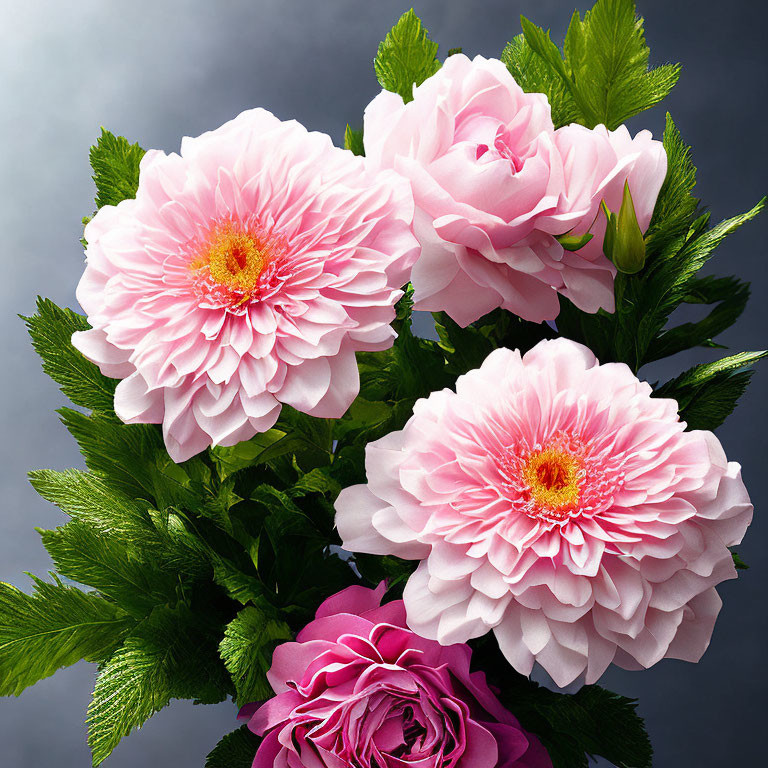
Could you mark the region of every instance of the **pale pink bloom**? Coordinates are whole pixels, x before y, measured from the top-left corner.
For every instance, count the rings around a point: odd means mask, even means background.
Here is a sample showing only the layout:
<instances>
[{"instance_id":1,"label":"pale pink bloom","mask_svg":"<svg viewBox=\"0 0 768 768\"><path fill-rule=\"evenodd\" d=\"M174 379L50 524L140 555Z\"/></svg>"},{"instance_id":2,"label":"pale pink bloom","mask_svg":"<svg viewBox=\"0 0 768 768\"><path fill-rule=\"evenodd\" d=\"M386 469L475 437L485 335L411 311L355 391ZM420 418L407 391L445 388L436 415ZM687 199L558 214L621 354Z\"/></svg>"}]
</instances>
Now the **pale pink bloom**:
<instances>
[{"instance_id":1,"label":"pale pink bloom","mask_svg":"<svg viewBox=\"0 0 768 768\"><path fill-rule=\"evenodd\" d=\"M360 389L354 351L387 349L393 342L394 307L419 248L410 231L414 205L408 185L392 172L377 174L349 152L333 147L327 135L309 132L295 121L283 122L261 108L245 112L213 132L182 140L181 155L149 151L142 160L137 198L102 208L85 229L87 265L76 294L94 329L73 335L73 343L107 375L122 379L115 394L115 411L124 422L161 423L169 455L181 462L213 444L231 445L271 428L285 403L316 417L341 417Z\"/></svg>"},{"instance_id":2,"label":"pale pink bloom","mask_svg":"<svg viewBox=\"0 0 768 768\"><path fill-rule=\"evenodd\" d=\"M566 339L541 342L524 356L506 349L494 350L481 367L457 379L456 392L444 390L418 401L405 428L368 445L366 457L368 484L349 487L338 497L336 525L347 550L422 560L404 590L410 628L447 645L495 631L502 652L517 670L528 675L537 661L561 687L579 678L595 682L612 661L629 669L648 667L665 657L697 661L707 647L721 603L714 586L736 575L728 547L741 541L753 511L736 462L728 463L718 439L708 431L685 431L674 400L651 397L652 387L636 378L626 364L599 364L589 349Z\"/></svg>"},{"instance_id":3,"label":"pale pink bloom","mask_svg":"<svg viewBox=\"0 0 768 768\"><path fill-rule=\"evenodd\" d=\"M617 209L626 180L641 214L641 228L646 228L667 169L663 146L644 131L633 141L624 127L612 134L600 125L594 132L575 125L555 131L545 95L523 92L501 61L457 54L449 57L439 71L414 90L414 100L405 104L399 95L384 91L371 102L365 112L364 138L367 159L378 167L393 168L410 180L416 203L414 229L423 249L412 274L416 310L445 311L462 327L499 306L531 321L552 320L559 312L558 292L588 313L601 307L613 312L613 266L602 253L603 222L598 222L592 244L577 252L565 251L554 236L589 230L597 216L601 198Z\"/></svg>"},{"instance_id":4,"label":"pale pink bloom","mask_svg":"<svg viewBox=\"0 0 768 768\"><path fill-rule=\"evenodd\" d=\"M300 632L296 641L277 646L268 678L277 696L263 703L244 706L239 717L249 720L248 727L262 738L252 768L542 768L552 768L551 760L536 737L524 731L517 719L501 704L487 684L483 671L470 671L471 651L467 644L444 647L407 630L402 600L380 605L385 590L383 583L376 591L355 585L329 598L319 608L315 619Z\"/></svg>"}]
</instances>

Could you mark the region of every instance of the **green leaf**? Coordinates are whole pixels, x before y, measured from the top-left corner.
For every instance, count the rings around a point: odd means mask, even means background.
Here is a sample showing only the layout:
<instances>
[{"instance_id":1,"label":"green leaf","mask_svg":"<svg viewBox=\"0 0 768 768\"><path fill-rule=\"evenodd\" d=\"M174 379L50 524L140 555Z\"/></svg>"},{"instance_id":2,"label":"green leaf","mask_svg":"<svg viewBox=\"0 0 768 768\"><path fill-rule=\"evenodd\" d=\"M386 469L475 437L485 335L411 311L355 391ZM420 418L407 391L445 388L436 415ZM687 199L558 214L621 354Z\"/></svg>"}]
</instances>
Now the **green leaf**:
<instances>
[{"instance_id":1,"label":"green leaf","mask_svg":"<svg viewBox=\"0 0 768 768\"><path fill-rule=\"evenodd\" d=\"M545 93L550 104L552 117L555 127L561 127L576 121L580 114L569 89L562 78L537 54L526 40L524 35L520 34L507 44L502 53L501 59L522 89L530 93Z\"/></svg>"},{"instance_id":2,"label":"green leaf","mask_svg":"<svg viewBox=\"0 0 768 768\"><path fill-rule=\"evenodd\" d=\"M109 660L101 666L88 714L88 742L92 750L94 767L98 765L113 751L121 739L170 702L171 698L195 698L206 704L223 700L230 690L226 672L216 653L216 633L206 624L206 618L191 612L184 604L172 608L165 606L155 609L149 618L139 624Z\"/></svg>"},{"instance_id":3,"label":"green leaf","mask_svg":"<svg viewBox=\"0 0 768 768\"><path fill-rule=\"evenodd\" d=\"M187 530L182 520L170 510L159 511L148 509L147 504L135 500L112 488L101 478L90 473L76 470L57 471L39 470L29 474L31 484L42 497L56 505L95 534L114 537L125 545L131 545L140 551L145 559L153 565L176 576L195 579L210 574L210 564L199 539Z\"/></svg>"},{"instance_id":4,"label":"green leaf","mask_svg":"<svg viewBox=\"0 0 768 768\"><path fill-rule=\"evenodd\" d=\"M133 498L149 500L157 508L176 506L186 509L198 509L204 504L201 494L202 482L195 483L189 474L197 474L200 481L209 479L210 473L198 456L183 464L175 464L167 455L159 426L146 424L125 425L115 419L96 413L89 416L73 409L64 408L59 410L62 422L77 441L88 468L113 488Z\"/></svg>"},{"instance_id":5,"label":"green leaf","mask_svg":"<svg viewBox=\"0 0 768 768\"><path fill-rule=\"evenodd\" d=\"M264 587L255 574L246 573L237 568L234 564L223 558L217 558L214 565L214 582L225 589L230 598L244 605L252 602L256 602L264 595Z\"/></svg>"},{"instance_id":6,"label":"green leaf","mask_svg":"<svg viewBox=\"0 0 768 768\"><path fill-rule=\"evenodd\" d=\"M588 768L592 759L602 757L618 768L652 768L652 749L643 721L636 713L636 700L626 698L595 685L584 686L576 694L561 694L550 691L520 675L512 676L502 671L508 682L503 689L503 698L525 727L539 736L550 755L554 768Z\"/></svg>"},{"instance_id":7,"label":"green leaf","mask_svg":"<svg viewBox=\"0 0 768 768\"><path fill-rule=\"evenodd\" d=\"M671 397L678 401L681 419L687 423L688 429L714 430L730 415L747 386L753 372L750 368L754 363L768 355L768 350L759 352L744 352L717 361L696 366L660 387L655 394L660 397Z\"/></svg>"},{"instance_id":8,"label":"green leaf","mask_svg":"<svg viewBox=\"0 0 768 768\"><path fill-rule=\"evenodd\" d=\"M97 190L96 203L97 208L107 205L116 205L123 200L135 197L139 182L139 170L140 162L145 152L138 144L130 144L124 137L117 137L102 127L102 134L90 151L90 161Z\"/></svg>"},{"instance_id":9,"label":"green leaf","mask_svg":"<svg viewBox=\"0 0 768 768\"><path fill-rule=\"evenodd\" d=\"M711 345L708 333L722 330L739 315L746 293L746 287L741 287L739 292L699 324L684 326L682 330L666 329L669 317L678 307L706 291L709 296L720 296L725 283L701 281L697 275L727 235L757 215L765 205L764 198L751 210L708 229L709 215L701 216L689 225L686 235L672 242L661 252L648 250L648 259L644 271L634 275L617 274L614 283L616 312L611 314L601 311L593 315L588 315L575 309L568 301L562 299L557 323L560 334L588 345L602 362L625 362L636 371L645 364L688 342Z\"/></svg>"},{"instance_id":10,"label":"green leaf","mask_svg":"<svg viewBox=\"0 0 768 768\"><path fill-rule=\"evenodd\" d=\"M672 241L686 234L700 202L692 194L696 181L696 170L692 162L690 146L686 144L672 119L671 115L667 112L663 143L666 155L668 168L666 176L655 205L652 219L646 235L649 253L662 252Z\"/></svg>"},{"instance_id":11,"label":"green leaf","mask_svg":"<svg viewBox=\"0 0 768 768\"><path fill-rule=\"evenodd\" d=\"M376 75L383 88L398 94L407 102L413 100L413 87L419 85L438 70L441 66L436 57L438 45L430 40L427 32L412 8L402 15L397 23L380 44L374 62Z\"/></svg>"},{"instance_id":12,"label":"green leaf","mask_svg":"<svg viewBox=\"0 0 768 768\"><path fill-rule=\"evenodd\" d=\"M480 366L487 356L494 348L492 340L483 334L477 326L462 328L444 312L433 314L440 347L447 353L448 363L452 371L459 375Z\"/></svg>"},{"instance_id":13,"label":"green leaf","mask_svg":"<svg viewBox=\"0 0 768 768\"><path fill-rule=\"evenodd\" d=\"M284 538L289 536L296 535L313 539L320 538L320 533L311 518L296 505L286 493L266 484L261 484L252 494L251 499L259 504L268 513L264 521L264 530L271 539L273 546L277 549Z\"/></svg>"},{"instance_id":14,"label":"green leaf","mask_svg":"<svg viewBox=\"0 0 768 768\"><path fill-rule=\"evenodd\" d=\"M634 0L599 0L583 19L574 12L566 37L563 54L548 34L523 16L522 23L524 37L529 46L561 81L578 113L576 121L590 128L602 123L612 130L632 116L655 105L669 94L679 77L679 65L666 65L648 70L649 50L645 42L642 19L636 17Z\"/></svg>"},{"instance_id":15,"label":"green leaf","mask_svg":"<svg viewBox=\"0 0 768 768\"><path fill-rule=\"evenodd\" d=\"M220 475L223 479L236 472L261 462L265 451L287 435L284 431L273 428L264 433L260 433L249 440L240 442L233 446L216 446L210 449L210 456L218 466Z\"/></svg>"},{"instance_id":16,"label":"green leaf","mask_svg":"<svg viewBox=\"0 0 768 768\"><path fill-rule=\"evenodd\" d=\"M248 725L244 725L223 737L215 748L206 759L205 768L251 768L256 752L260 743L260 739L248 729Z\"/></svg>"},{"instance_id":17,"label":"green leaf","mask_svg":"<svg viewBox=\"0 0 768 768\"><path fill-rule=\"evenodd\" d=\"M8 584L0 583L0 695L19 695L24 689L49 676L62 667L69 666L83 659L93 662L99 662L107 658L134 624L133 620L118 607L100 597L60 583L50 584L33 577L35 594L29 595Z\"/></svg>"},{"instance_id":18,"label":"green leaf","mask_svg":"<svg viewBox=\"0 0 768 768\"><path fill-rule=\"evenodd\" d=\"M363 136L363 130L354 130L347 124L344 137L344 148L353 152L353 154L360 156L364 156L365 154Z\"/></svg>"},{"instance_id":19,"label":"green leaf","mask_svg":"<svg viewBox=\"0 0 768 768\"><path fill-rule=\"evenodd\" d=\"M539 711L545 716L555 732L571 738L578 744L578 751L592 758L600 755L618 768L652 768L652 749L643 721L636 713L636 700L628 699L595 685L582 687L575 695L558 697L540 705ZM554 762L560 751L559 739L546 744ZM568 761L556 762L556 767L569 765ZM583 765L588 766L585 758Z\"/></svg>"},{"instance_id":20,"label":"green leaf","mask_svg":"<svg viewBox=\"0 0 768 768\"><path fill-rule=\"evenodd\" d=\"M72 520L64 526L53 530L40 530L43 544L51 556L59 572L66 577L89 586L115 601L126 611L140 618L149 613L155 606L175 599L177 580L175 574L162 572L153 560L144 556L139 548L133 546L118 537L101 534L82 521Z\"/></svg>"},{"instance_id":21,"label":"green leaf","mask_svg":"<svg viewBox=\"0 0 768 768\"><path fill-rule=\"evenodd\" d=\"M734 277L719 277L709 276L702 278L696 278L689 283L688 290L682 301L688 304L716 305L703 319L663 330L660 335L651 342L644 360L649 362L675 354L681 351L699 346L714 346L713 338L734 324L745 309L750 293L749 284L741 281Z\"/></svg>"},{"instance_id":22,"label":"green leaf","mask_svg":"<svg viewBox=\"0 0 768 768\"><path fill-rule=\"evenodd\" d=\"M41 496L86 525L99 532L112 533L128 538L143 536L151 529L151 522L144 506L125 495L111 488L98 476L79 470L56 471L52 470L38 470L29 473L30 483Z\"/></svg>"},{"instance_id":23,"label":"green leaf","mask_svg":"<svg viewBox=\"0 0 768 768\"><path fill-rule=\"evenodd\" d=\"M292 639L291 631L286 623L275 618L273 609L265 608L263 601L259 607L251 606L245 607L227 626L219 648L222 659L233 680L236 691L236 700L239 706L271 697L273 692L266 678L266 673L271 666L272 654L276 645Z\"/></svg>"},{"instance_id":24,"label":"green leaf","mask_svg":"<svg viewBox=\"0 0 768 768\"><path fill-rule=\"evenodd\" d=\"M734 565L737 570L748 570L750 565L747 565L735 551L731 550L732 557Z\"/></svg>"},{"instance_id":25,"label":"green leaf","mask_svg":"<svg viewBox=\"0 0 768 768\"><path fill-rule=\"evenodd\" d=\"M59 308L53 301L37 297L37 314L31 317L24 317L34 348L42 360L44 372L60 386L61 390L74 404L82 407L112 413L114 393L117 381L103 376L96 365L87 360L71 343L73 333L90 329L86 318L68 309Z\"/></svg>"},{"instance_id":26,"label":"green leaf","mask_svg":"<svg viewBox=\"0 0 768 768\"><path fill-rule=\"evenodd\" d=\"M697 273L709 259L715 250L727 236L758 215L765 208L766 198L762 198L751 210L726 220L707 230L702 227L701 232L692 227L692 234L677 253L655 259L648 277L648 289L651 297L656 303L653 315L646 317L646 323L663 321L684 300ZM700 223L705 225L708 219L703 218Z\"/></svg>"},{"instance_id":27,"label":"green leaf","mask_svg":"<svg viewBox=\"0 0 768 768\"><path fill-rule=\"evenodd\" d=\"M648 71L649 49L644 39L643 20L637 16L633 0L598 0L594 7L586 13L583 22L575 14L572 20L573 32L569 29L569 37L583 37L578 56L572 58L569 62L572 77L580 94L580 99L586 106L584 117L588 119L587 128L602 123L612 130L632 116L657 104L667 96L679 78L679 65L663 65L653 70Z\"/></svg>"},{"instance_id":28,"label":"green leaf","mask_svg":"<svg viewBox=\"0 0 768 768\"><path fill-rule=\"evenodd\" d=\"M342 489L341 484L328 474L327 468L316 468L305 474L287 491L288 497L295 498L315 493L326 495L334 499Z\"/></svg>"}]
</instances>

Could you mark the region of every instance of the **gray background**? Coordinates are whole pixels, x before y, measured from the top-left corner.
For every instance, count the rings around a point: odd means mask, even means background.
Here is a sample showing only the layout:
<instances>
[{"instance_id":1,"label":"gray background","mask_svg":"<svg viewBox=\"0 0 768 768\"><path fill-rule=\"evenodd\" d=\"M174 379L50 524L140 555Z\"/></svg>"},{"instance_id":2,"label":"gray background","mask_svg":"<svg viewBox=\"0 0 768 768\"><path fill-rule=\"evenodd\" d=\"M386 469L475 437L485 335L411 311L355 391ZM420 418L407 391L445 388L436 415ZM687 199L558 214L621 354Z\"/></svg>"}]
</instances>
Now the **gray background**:
<instances>
[{"instance_id":1,"label":"gray background","mask_svg":"<svg viewBox=\"0 0 768 768\"><path fill-rule=\"evenodd\" d=\"M0 24L0 324L0 435L4 453L0 468L0 579L27 587L23 571L45 574L50 564L33 526L51 527L63 522L62 514L36 497L24 478L29 468L79 466L78 452L53 412L64 400L40 369L16 313L31 313L36 293L74 307L74 289L82 269L80 220L93 206L87 152L101 124L146 146L176 151L181 137L212 129L247 107L259 105L340 139L346 122L358 123L363 106L378 91L370 62L378 42L403 10L405 0L250 0L241 2L60 0L3 2ZM710 649L699 666L667 661L644 673L609 672L602 682L625 694L639 697L656 749L658 768L757 765L764 743L768 574L765 471L766 433L763 411L768 374L763 368L738 410L719 434L731 458L742 462L758 516L740 553L752 568L720 590L726 602ZM768 10L755 0L681 2L640 0L655 63L679 59L685 67L681 82L666 104L694 149L699 169L699 192L718 218L747 209L766 191L765 126L766 61L764 46ZM82 663L36 685L17 699L0 699L0 766L29 768L54 762L60 768L89 766L83 721L96 669ZM460 45L469 54L497 55L517 30L520 11L561 37L575 0L421 0L416 7L443 52ZM234 725L234 706L196 707L182 701L164 711L120 745L106 766L202 766L205 753ZM732 236L716 257L714 269L752 280L755 296L740 324L725 339L742 350L766 345L766 270L763 244L768 216ZM649 126L660 136L664 113L658 110L634 119L632 129ZM688 360L678 359L658 376L680 370Z\"/></svg>"}]
</instances>

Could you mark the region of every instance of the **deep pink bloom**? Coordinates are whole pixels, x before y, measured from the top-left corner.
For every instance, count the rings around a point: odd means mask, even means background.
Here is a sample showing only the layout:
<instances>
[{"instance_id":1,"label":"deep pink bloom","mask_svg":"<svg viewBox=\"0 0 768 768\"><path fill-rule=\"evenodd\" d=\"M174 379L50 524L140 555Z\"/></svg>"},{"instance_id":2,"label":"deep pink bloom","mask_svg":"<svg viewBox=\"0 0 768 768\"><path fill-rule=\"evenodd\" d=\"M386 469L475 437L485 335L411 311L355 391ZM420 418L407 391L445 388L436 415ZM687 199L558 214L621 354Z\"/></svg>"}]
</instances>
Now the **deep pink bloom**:
<instances>
[{"instance_id":1,"label":"deep pink bloom","mask_svg":"<svg viewBox=\"0 0 768 768\"><path fill-rule=\"evenodd\" d=\"M545 95L523 92L501 61L457 54L449 57L438 72L414 90L414 100L405 104L399 95L384 91L366 108L364 137L367 160L379 167L393 168L410 180L416 204L414 230L423 248L412 274L416 310L445 311L462 326L500 306L530 321L552 320L559 312L558 292L586 311L594 312L601 307L613 312L613 265L601 254L605 219L598 206L603 198L617 210L626 180L641 216L641 229L646 228L666 172L666 157L661 143L652 140L646 130L633 141L624 127L611 134L602 125L593 131L574 125L555 131ZM565 251L554 236L588 231L595 222L595 236L589 246L574 252Z\"/></svg>"},{"instance_id":2,"label":"deep pink bloom","mask_svg":"<svg viewBox=\"0 0 768 768\"><path fill-rule=\"evenodd\" d=\"M470 672L471 650L466 644L445 647L416 635L406 628L403 601L380 605L385 589L383 583L376 591L355 585L324 601L314 619L298 636L296 642L283 644L276 649L268 678L277 695L262 705L245 707L240 716L249 718L249 729L264 737L254 761L253 768L519 768L551 768L551 761L538 739L523 730L516 718L504 708L489 688L483 672Z\"/></svg>"},{"instance_id":3,"label":"deep pink bloom","mask_svg":"<svg viewBox=\"0 0 768 768\"><path fill-rule=\"evenodd\" d=\"M87 265L76 294L94 330L75 334L72 342L107 375L122 379L115 394L115 411L124 422L162 423L167 448L174 461L184 460L213 444L231 445L272 427L284 403L317 417L341 417L359 391L355 350L382 350L392 345L394 307L419 248L410 230L414 204L407 184L394 173L378 174L349 152L333 147L328 135L308 132L297 122L283 122L262 109L248 111L212 132L183 140L180 155L150 150L142 160L137 198L102 208L86 228Z\"/></svg>"},{"instance_id":4,"label":"deep pink bloom","mask_svg":"<svg viewBox=\"0 0 768 768\"><path fill-rule=\"evenodd\" d=\"M718 439L709 431L685 431L674 400L652 397L652 389L623 364L600 364L587 348L565 339L542 342L524 356L503 348L492 352L480 368L458 378L455 392L446 389L418 402L405 428L368 445L366 459L368 483L343 490L337 501L337 526L346 549L422 560L404 591L409 626L419 634L449 645L494 631L502 651L516 670L528 675L537 661L560 686L581 678L594 683L612 661L629 669L648 667L665 657L697 661L707 647L721 603L714 586L736 575L729 547L741 541L753 513L738 464L727 461Z\"/></svg>"}]
</instances>

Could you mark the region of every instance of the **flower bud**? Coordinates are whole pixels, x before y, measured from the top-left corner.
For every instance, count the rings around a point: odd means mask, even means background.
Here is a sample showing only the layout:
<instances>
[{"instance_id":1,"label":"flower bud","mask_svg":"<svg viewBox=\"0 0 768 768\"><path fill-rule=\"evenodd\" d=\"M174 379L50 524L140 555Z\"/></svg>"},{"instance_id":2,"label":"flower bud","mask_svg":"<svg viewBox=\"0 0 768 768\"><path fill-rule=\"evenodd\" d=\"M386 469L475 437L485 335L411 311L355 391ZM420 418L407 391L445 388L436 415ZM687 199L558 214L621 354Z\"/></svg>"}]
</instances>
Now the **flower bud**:
<instances>
[{"instance_id":1,"label":"flower bud","mask_svg":"<svg viewBox=\"0 0 768 768\"><path fill-rule=\"evenodd\" d=\"M603 252L616 266L619 271L629 274L637 273L643 268L646 256L645 244L635 211L633 202L628 183L625 181L622 203L618 214L611 212L603 201L602 208L606 218L606 229L603 245Z\"/></svg>"},{"instance_id":2,"label":"flower bud","mask_svg":"<svg viewBox=\"0 0 768 768\"><path fill-rule=\"evenodd\" d=\"M577 251L591 241L594 235L588 232L582 235L572 235L568 233L558 236L555 238L566 251Z\"/></svg>"}]
</instances>

